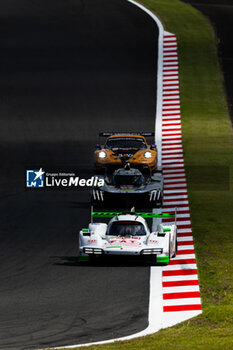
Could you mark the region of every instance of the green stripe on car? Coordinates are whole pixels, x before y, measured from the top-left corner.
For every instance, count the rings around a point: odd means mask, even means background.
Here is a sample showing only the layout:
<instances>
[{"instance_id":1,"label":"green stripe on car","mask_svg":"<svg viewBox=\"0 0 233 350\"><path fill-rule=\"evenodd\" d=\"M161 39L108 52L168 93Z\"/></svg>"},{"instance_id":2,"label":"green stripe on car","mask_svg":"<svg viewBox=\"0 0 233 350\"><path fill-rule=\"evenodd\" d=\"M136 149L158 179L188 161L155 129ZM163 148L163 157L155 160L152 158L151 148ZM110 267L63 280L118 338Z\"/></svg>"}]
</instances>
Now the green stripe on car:
<instances>
[{"instance_id":1,"label":"green stripe on car","mask_svg":"<svg viewBox=\"0 0 233 350\"><path fill-rule=\"evenodd\" d=\"M105 247L108 248L122 248L122 246L107 246L109 247Z\"/></svg>"},{"instance_id":2,"label":"green stripe on car","mask_svg":"<svg viewBox=\"0 0 233 350\"><path fill-rule=\"evenodd\" d=\"M95 217L109 217L111 218L120 215L124 215L129 214L143 217L144 218L175 218L175 214L165 213L156 213L148 212L150 213L140 212L134 212L136 213L130 212L92 212L92 216Z\"/></svg>"},{"instance_id":3,"label":"green stripe on car","mask_svg":"<svg viewBox=\"0 0 233 350\"><path fill-rule=\"evenodd\" d=\"M170 260L169 257L165 256L166 257L157 256L156 262L157 261L159 263L169 263Z\"/></svg>"}]
</instances>

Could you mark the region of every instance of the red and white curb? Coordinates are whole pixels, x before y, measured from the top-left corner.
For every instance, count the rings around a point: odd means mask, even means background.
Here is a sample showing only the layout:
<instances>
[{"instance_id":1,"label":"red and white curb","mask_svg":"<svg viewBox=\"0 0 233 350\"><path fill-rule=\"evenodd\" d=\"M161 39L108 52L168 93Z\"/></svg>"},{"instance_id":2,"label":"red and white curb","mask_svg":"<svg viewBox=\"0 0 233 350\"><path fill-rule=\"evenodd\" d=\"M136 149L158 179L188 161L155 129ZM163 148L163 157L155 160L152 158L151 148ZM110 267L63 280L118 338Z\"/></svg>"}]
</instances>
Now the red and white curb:
<instances>
[{"instance_id":1,"label":"red and white curb","mask_svg":"<svg viewBox=\"0 0 233 350\"><path fill-rule=\"evenodd\" d=\"M163 212L173 212L177 209L178 248L176 257L170 261L169 265L163 268L162 275L163 311L165 315L163 326L167 323L170 325L177 323L181 320L193 317L201 313L201 305L200 292L197 273L197 269L192 232L185 171L183 155L180 108L179 79L179 73L176 35L164 31L163 49L162 100L162 118L161 162L164 178L164 199ZM174 219L162 219L162 222L170 223Z\"/></svg>"}]
</instances>

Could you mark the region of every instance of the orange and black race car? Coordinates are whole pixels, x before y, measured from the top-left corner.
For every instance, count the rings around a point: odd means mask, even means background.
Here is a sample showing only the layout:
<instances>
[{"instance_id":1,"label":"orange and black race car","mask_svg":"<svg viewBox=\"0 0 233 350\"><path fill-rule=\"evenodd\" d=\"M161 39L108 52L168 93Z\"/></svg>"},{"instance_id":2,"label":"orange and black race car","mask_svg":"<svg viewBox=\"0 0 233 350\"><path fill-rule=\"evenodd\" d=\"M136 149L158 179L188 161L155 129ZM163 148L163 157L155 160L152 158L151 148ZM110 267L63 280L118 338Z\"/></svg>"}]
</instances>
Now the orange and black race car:
<instances>
[{"instance_id":1,"label":"orange and black race car","mask_svg":"<svg viewBox=\"0 0 233 350\"><path fill-rule=\"evenodd\" d=\"M123 166L128 162L132 168L139 168L142 170L149 170L151 173L157 169L157 149L155 144L148 145L145 136L150 137L154 136L154 133L148 133L144 132L138 133L129 133L127 132L123 133L103 132L98 135L102 137L107 137L104 145L97 144L95 154L95 166L97 171L108 169L112 170Z\"/></svg>"}]
</instances>

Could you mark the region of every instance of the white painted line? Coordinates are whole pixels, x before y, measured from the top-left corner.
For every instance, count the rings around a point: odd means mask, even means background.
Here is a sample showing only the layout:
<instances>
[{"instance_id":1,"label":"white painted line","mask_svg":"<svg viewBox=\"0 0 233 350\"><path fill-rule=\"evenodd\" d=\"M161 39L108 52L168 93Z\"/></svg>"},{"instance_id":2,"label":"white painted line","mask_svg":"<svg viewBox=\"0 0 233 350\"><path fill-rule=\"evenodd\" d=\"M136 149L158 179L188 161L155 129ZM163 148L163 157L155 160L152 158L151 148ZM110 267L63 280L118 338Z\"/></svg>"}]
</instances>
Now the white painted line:
<instances>
[{"instance_id":1,"label":"white painted line","mask_svg":"<svg viewBox=\"0 0 233 350\"><path fill-rule=\"evenodd\" d=\"M178 78L178 74L175 74L171 75L171 74L168 76L164 76L163 79L163 83L168 82L177 83L179 84Z\"/></svg>"},{"instance_id":2,"label":"white painted line","mask_svg":"<svg viewBox=\"0 0 233 350\"><path fill-rule=\"evenodd\" d=\"M200 290L199 285L189 285L187 286L168 287L163 287L163 293L172 293L187 292L191 292L195 291L199 292Z\"/></svg>"},{"instance_id":3,"label":"white painted line","mask_svg":"<svg viewBox=\"0 0 233 350\"><path fill-rule=\"evenodd\" d=\"M164 193L167 197L170 197L174 194L181 194L179 193L187 195L188 193L187 194L187 189L185 188L180 188L178 189L170 190L166 190L165 188Z\"/></svg>"},{"instance_id":4,"label":"white painted line","mask_svg":"<svg viewBox=\"0 0 233 350\"><path fill-rule=\"evenodd\" d=\"M165 189L167 189L175 187L173 186L177 184L179 186L174 186L180 189L181 188L186 188L186 186L187 188L186 183L180 183L177 181L176 183L168 184L167 184L166 180L164 183L166 183L166 186L163 186L167 188Z\"/></svg>"},{"instance_id":5,"label":"white painted line","mask_svg":"<svg viewBox=\"0 0 233 350\"><path fill-rule=\"evenodd\" d=\"M176 39L176 37L170 37L168 38L164 37L164 42L163 40L164 44L166 44L172 42L173 45L173 41L174 42L178 41Z\"/></svg>"},{"instance_id":6,"label":"white painted line","mask_svg":"<svg viewBox=\"0 0 233 350\"><path fill-rule=\"evenodd\" d=\"M171 201L173 202L168 201L164 201L164 205L167 205L165 204L170 205L174 205L183 204L187 204L188 205L189 204L188 200L182 200L180 201Z\"/></svg>"},{"instance_id":7,"label":"white painted line","mask_svg":"<svg viewBox=\"0 0 233 350\"><path fill-rule=\"evenodd\" d=\"M167 137L168 136L177 136L175 137L181 136L181 129L176 131L172 130L174 131L163 130L162 135Z\"/></svg>"},{"instance_id":8,"label":"white painted line","mask_svg":"<svg viewBox=\"0 0 233 350\"><path fill-rule=\"evenodd\" d=\"M177 170L173 169L163 169L163 174L172 174L185 173L185 169L183 168L181 169L175 169Z\"/></svg>"},{"instance_id":9,"label":"white painted line","mask_svg":"<svg viewBox=\"0 0 233 350\"><path fill-rule=\"evenodd\" d=\"M192 229L190 228L186 228L188 229L179 229L179 232L180 234L188 232L188 233L192 233ZM180 209L180 208L179 207L179 209ZM178 209L177 210L178 212Z\"/></svg>"},{"instance_id":10,"label":"white painted line","mask_svg":"<svg viewBox=\"0 0 233 350\"><path fill-rule=\"evenodd\" d=\"M174 178L176 179L170 178L165 178L164 181L164 183L166 187L166 189L169 189L174 190L179 188L186 187L187 185L186 178Z\"/></svg>"},{"instance_id":11,"label":"white painted line","mask_svg":"<svg viewBox=\"0 0 233 350\"><path fill-rule=\"evenodd\" d=\"M190 214L179 214L179 211L176 215L176 217L177 219L182 218L190 218Z\"/></svg>"},{"instance_id":12,"label":"white painted line","mask_svg":"<svg viewBox=\"0 0 233 350\"><path fill-rule=\"evenodd\" d=\"M174 92L178 91L179 87L179 85L175 84L177 85L171 86L167 85L163 86L163 92L166 92L164 91L169 92L171 91Z\"/></svg>"},{"instance_id":13,"label":"white painted line","mask_svg":"<svg viewBox=\"0 0 233 350\"><path fill-rule=\"evenodd\" d=\"M163 89L163 96L167 98L170 98L176 96L178 94L179 90L175 89L171 90L167 89Z\"/></svg>"},{"instance_id":14,"label":"white painted line","mask_svg":"<svg viewBox=\"0 0 233 350\"><path fill-rule=\"evenodd\" d=\"M166 131L165 128L174 130L178 125L180 129L181 128L180 111L178 110L176 111L175 112L173 108L172 110L167 109L163 111L163 117L162 122L163 132Z\"/></svg>"},{"instance_id":15,"label":"white painted line","mask_svg":"<svg viewBox=\"0 0 233 350\"><path fill-rule=\"evenodd\" d=\"M201 304L201 300L200 297L196 297L198 298L191 298L175 299L169 299L163 300L163 304L164 306L179 305L192 305Z\"/></svg>"},{"instance_id":16,"label":"white painted line","mask_svg":"<svg viewBox=\"0 0 233 350\"><path fill-rule=\"evenodd\" d=\"M170 179L166 177L164 179L164 183L167 185L184 183L184 180L186 183L186 177L182 176L178 177L178 176L174 179Z\"/></svg>"},{"instance_id":17,"label":"white painted line","mask_svg":"<svg viewBox=\"0 0 233 350\"><path fill-rule=\"evenodd\" d=\"M163 155L162 157L163 161L166 160L170 160L168 159L172 160L179 159L183 159L183 155L182 154L178 154L177 152L177 154L173 156L174 155L168 155L170 154L166 155Z\"/></svg>"},{"instance_id":18,"label":"white painted line","mask_svg":"<svg viewBox=\"0 0 233 350\"><path fill-rule=\"evenodd\" d=\"M179 71L178 68L179 67L172 69L174 70L170 69L169 70L167 69L163 70L163 77L173 76L171 75L176 74L177 75Z\"/></svg>"},{"instance_id":19,"label":"white painted line","mask_svg":"<svg viewBox=\"0 0 233 350\"><path fill-rule=\"evenodd\" d=\"M177 47L177 44L175 40L173 41L175 42L170 43L172 42L164 41L164 49L165 47L170 49L172 47Z\"/></svg>"},{"instance_id":20,"label":"white painted line","mask_svg":"<svg viewBox=\"0 0 233 350\"><path fill-rule=\"evenodd\" d=\"M164 72L168 73L169 71L169 73L173 71L173 70L177 70L178 72L179 68L178 61L176 60L172 60L174 61L168 61L164 62L163 71Z\"/></svg>"},{"instance_id":21,"label":"white painted line","mask_svg":"<svg viewBox=\"0 0 233 350\"><path fill-rule=\"evenodd\" d=\"M189 206L187 205L185 206L176 208L175 206L170 208L169 209L169 213L170 212L174 212L176 210L178 211L176 212L189 210ZM168 210L168 209L167 209L163 207L162 210L162 212L167 212Z\"/></svg>"},{"instance_id":22,"label":"white painted line","mask_svg":"<svg viewBox=\"0 0 233 350\"><path fill-rule=\"evenodd\" d=\"M195 259L195 254L182 254L184 255L175 256L177 257L173 258L174 262L176 260L191 259ZM174 277L173 275L172 277Z\"/></svg>"},{"instance_id":23,"label":"white painted line","mask_svg":"<svg viewBox=\"0 0 233 350\"><path fill-rule=\"evenodd\" d=\"M177 224L178 226L181 225L190 225L191 223L191 221L189 220L185 221L181 221L177 220Z\"/></svg>"},{"instance_id":24,"label":"white painted line","mask_svg":"<svg viewBox=\"0 0 233 350\"><path fill-rule=\"evenodd\" d=\"M175 53L177 53L177 47L168 47L164 46L164 56L166 52Z\"/></svg>"},{"instance_id":25,"label":"white painted line","mask_svg":"<svg viewBox=\"0 0 233 350\"><path fill-rule=\"evenodd\" d=\"M166 150L167 149L183 149L182 141L181 136L181 134L174 137L175 136L166 135L166 140L167 141L163 140L162 145L162 151Z\"/></svg>"},{"instance_id":26,"label":"white painted line","mask_svg":"<svg viewBox=\"0 0 233 350\"><path fill-rule=\"evenodd\" d=\"M180 265L176 264L178 265L168 265L162 269L164 270L162 271L174 271L181 270L196 269L197 267L197 265L195 264L182 264L184 265L178 264Z\"/></svg>"},{"instance_id":27,"label":"white painted line","mask_svg":"<svg viewBox=\"0 0 233 350\"><path fill-rule=\"evenodd\" d=\"M180 246L178 247L178 251L186 250L193 249L194 249L194 246L192 245L183 245L185 246Z\"/></svg>"},{"instance_id":28,"label":"white painted line","mask_svg":"<svg viewBox=\"0 0 233 350\"><path fill-rule=\"evenodd\" d=\"M193 241L193 239L192 234L191 236L179 237L177 239L178 242L187 241L185 242L189 241Z\"/></svg>"},{"instance_id":29,"label":"white painted line","mask_svg":"<svg viewBox=\"0 0 233 350\"><path fill-rule=\"evenodd\" d=\"M166 66L164 67L168 67L169 66L174 67L177 61L178 60L169 60L167 59L165 63ZM178 67L177 65L176 67Z\"/></svg>"},{"instance_id":30,"label":"white painted line","mask_svg":"<svg viewBox=\"0 0 233 350\"><path fill-rule=\"evenodd\" d=\"M180 99L176 97L172 96L171 95L169 99L169 97L164 98L164 103L163 105L165 106L169 104L176 104L180 106Z\"/></svg>"},{"instance_id":31,"label":"white painted line","mask_svg":"<svg viewBox=\"0 0 233 350\"><path fill-rule=\"evenodd\" d=\"M198 278L197 274L193 275L185 275L169 276L163 276L163 282L178 281L183 281L198 280ZM193 255L195 256L194 253Z\"/></svg>"}]
</instances>

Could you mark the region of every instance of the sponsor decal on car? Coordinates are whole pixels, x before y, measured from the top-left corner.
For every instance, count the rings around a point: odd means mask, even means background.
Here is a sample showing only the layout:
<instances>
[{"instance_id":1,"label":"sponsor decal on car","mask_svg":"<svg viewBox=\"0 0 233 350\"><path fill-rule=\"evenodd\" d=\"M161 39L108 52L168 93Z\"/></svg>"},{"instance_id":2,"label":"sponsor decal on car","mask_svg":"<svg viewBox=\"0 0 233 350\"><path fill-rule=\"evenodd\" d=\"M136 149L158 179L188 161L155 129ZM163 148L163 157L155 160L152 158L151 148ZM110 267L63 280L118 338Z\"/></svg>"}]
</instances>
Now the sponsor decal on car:
<instances>
[{"instance_id":1,"label":"sponsor decal on car","mask_svg":"<svg viewBox=\"0 0 233 350\"><path fill-rule=\"evenodd\" d=\"M115 239L110 241L110 244L120 245L127 246L141 246L141 243L135 239L129 238L124 237L126 238Z\"/></svg>"}]
</instances>

